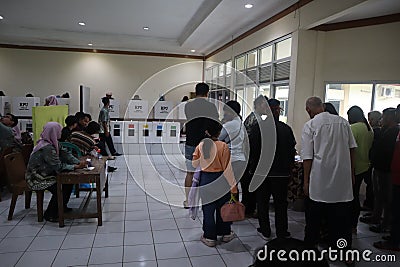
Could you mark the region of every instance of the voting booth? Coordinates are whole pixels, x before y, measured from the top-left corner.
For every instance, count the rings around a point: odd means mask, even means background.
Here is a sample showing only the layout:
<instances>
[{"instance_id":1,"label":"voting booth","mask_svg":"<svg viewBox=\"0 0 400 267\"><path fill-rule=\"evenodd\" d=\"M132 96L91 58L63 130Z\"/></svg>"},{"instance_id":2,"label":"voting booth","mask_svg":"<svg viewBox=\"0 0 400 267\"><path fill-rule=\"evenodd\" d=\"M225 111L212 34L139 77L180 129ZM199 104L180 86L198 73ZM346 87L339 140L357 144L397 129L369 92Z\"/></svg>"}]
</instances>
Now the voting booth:
<instances>
[{"instance_id":1,"label":"voting booth","mask_svg":"<svg viewBox=\"0 0 400 267\"><path fill-rule=\"evenodd\" d=\"M170 101L158 101L154 106L154 119L160 119L173 118L173 114L172 114L174 106L174 103Z\"/></svg>"},{"instance_id":2,"label":"voting booth","mask_svg":"<svg viewBox=\"0 0 400 267\"><path fill-rule=\"evenodd\" d=\"M153 123L151 122L143 121L139 121L138 125L139 127L139 137L138 142L141 143L151 143L151 141L153 134Z\"/></svg>"},{"instance_id":3,"label":"voting booth","mask_svg":"<svg viewBox=\"0 0 400 267\"><path fill-rule=\"evenodd\" d=\"M69 98L57 98L58 104L61 105L67 105L68 107L68 111L71 109L69 108L71 99Z\"/></svg>"},{"instance_id":4,"label":"voting booth","mask_svg":"<svg viewBox=\"0 0 400 267\"><path fill-rule=\"evenodd\" d=\"M120 117L120 101L116 99L110 99L109 111L109 115L111 119L121 118ZM105 105L100 101L99 106L100 109Z\"/></svg>"},{"instance_id":5,"label":"voting booth","mask_svg":"<svg viewBox=\"0 0 400 267\"><path fill-rule=\"evenodd\" d=\"M123 143L128 144L137 144L139 141L139 126L137 121L124 121L123 132Z\"/></svg>"},{"instance_id":6,"label":"voting booth","mask_svg":"<svg viewBox=\"0 0 400 267\"><path fill-rule=\"evenodd\" d=\"M8 113L12 113L12 98L9 96L0 96L0 114L3 115L7 114Z\"/></svg>"},{"instance_id":7,"label":"voting booth","mask_svg":"<svg viewBox=\"0 0 400 267\"><path fill-rule=\"evenodd\" d=\"M149 114L148 103L148 101L142 100L130 100L128 106L128 118L137 119L147 119Z\"/></svg>"},{"instance_id":8,"label":"voting booth","mask_svg":"<svg viewBox=\"0 0 400 267\"><path fill-rule=\"evenodd\" d=\"M27 132L32 133L33 131L33 123L31 119L20 119L18 120L20 131L23 132Z\"/></svg>"},{"instance_id":9,"label":"voting booth","mask_svg":"<svg viewBox=\"0 0 400 267\"><path fill-rule=\"evenodd\" d=\"M38 97L13 97L12 100L12 113L16 116L22 116L31 117L32 115L32 108L40 105L40 98Z\"/></svg>"},{"instance_id":10,"label":"voting booth","mask_svg":"<svg viewBox=\"0 0 400 267\"><path fill-rule=\"evenodd\" d=\"M176 108L177 109L177 113L178 113L177 119L182 120L186 120L185 107L185 105L188 103L186 102L182 102L178 104Z\"/></svg>"},{"instance_id":11,"label":"voting booth","mask_svg":"<svg viewBox=\"0 0 400 267\"><path fill-rule=\"evenodd\" d=\"M124 122L122 121L111 121L110 124L111 132L110 130L113 140L114 143L121 144L123 141L123 132Z\"/></svg>"}]
</instances>

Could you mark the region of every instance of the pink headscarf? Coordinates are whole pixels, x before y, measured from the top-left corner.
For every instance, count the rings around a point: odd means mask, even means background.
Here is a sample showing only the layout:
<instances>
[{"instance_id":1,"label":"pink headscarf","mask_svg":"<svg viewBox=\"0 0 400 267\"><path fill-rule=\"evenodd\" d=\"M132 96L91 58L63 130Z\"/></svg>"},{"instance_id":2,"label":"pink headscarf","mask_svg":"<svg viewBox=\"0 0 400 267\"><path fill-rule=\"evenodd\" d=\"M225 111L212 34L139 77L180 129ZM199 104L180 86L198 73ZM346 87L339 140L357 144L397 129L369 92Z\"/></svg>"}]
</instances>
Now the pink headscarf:
<instances>
[{"instance_id":1,"label":"pink headscarf","mask_svg":"<svg viewBox=\"0 0 400 267\"><path fill-rule=\"evenodd\" d=\"M56 150L57 154L59 154L59 148L58 139L61 138L61 134L62 126L57 122L49 122L45 124L45 125L36 146L34 148L32 153L36 152L37 151L43 147L50 144L54 146Z\"/></svg>"},{"instance_id":2,"label":"pink headscarf","mask_svg":"<svg viewBox=\"0 0 400 267\"><path fill-rule=\"evenodd\" d=\"M45 106L51 106L58 105L58 101L56 97L57 96L51 95L45 98Z\"/></svg>"}]
</instances>

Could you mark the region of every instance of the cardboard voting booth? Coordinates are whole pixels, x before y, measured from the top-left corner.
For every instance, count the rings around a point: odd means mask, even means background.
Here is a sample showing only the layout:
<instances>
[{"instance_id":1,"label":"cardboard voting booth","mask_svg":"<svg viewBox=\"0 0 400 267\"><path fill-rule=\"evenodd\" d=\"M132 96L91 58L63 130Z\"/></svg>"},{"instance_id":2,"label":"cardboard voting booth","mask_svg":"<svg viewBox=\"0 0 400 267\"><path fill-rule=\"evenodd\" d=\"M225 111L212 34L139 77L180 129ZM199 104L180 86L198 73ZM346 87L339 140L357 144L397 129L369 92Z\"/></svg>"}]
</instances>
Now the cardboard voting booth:
<instances>
[{"instance_id":1,"label":"cardboard voting booth","mask_svg":"<svg viewBox=\"0 0 400 267\"><path fill-rule=\"evenodd\" d=\"M139 140L139 126L137 121L124 121L124 128L123 126L124 131L123 138L123 142L129 144L137 144Z\"/></svg>"},{"instance_id":2,"label":"cardboard voting booth","mask_svg":"<svg viewBox=\"0 0 400 267\"><path fill-rule=\"evenodd\" d=\"M112 136L113 140L114 143L119 144L123 143L123 134L124 122L122 121L111 121L110 124L111 130L110 132Z\"/></svg>"},{"instance_id":3,"label":"cardboard voting booth","mask_svg":"<svg viewBox=\"0 0 400 267\"><path fill-rule=\"evenodd\" d=\"M178 114L177 118L180 120L186 120L185 107L185 105L188 103L186 102L183 102L179 103L176 109L177 109Z\"/></svg>"},{"instance_id":4,"label":"cardboard voting booth","mask_svg":"<svg viewBox=\"0 0 400 267\"><path fill-rule=\"evenodd\" d=\"M32 108L40 105L40 98L38 97L13 97L12 100L12 113L16 116L22 116L31 117L32 115Z\"/></svg>"},{"instance_id":5,"label":"cardboard voting booth","mask_svg":"<svg viewBox=\"0 0 400 267\"><path fill-rule=\"evenodd\" d=\"M148 103L148 101L142 100L130 100L128 106L128 117L134 119L147 119L149 114Z\"/></svg>"},{"instance_id":6,"label":"cardboard voting booth","mask_svg":"<svg viewBox=\"0 0 400 267\"><path fill-rule=\"evenodd\" d=\"M154 109L154 119L166 119L167 117L172 119L174 118L172 113L170 112L173 112L174 104L173 102L169 101L159 101L155 104Z\"/></svg>"},{"instance_id":7,"label":"cardboard voting booth","mask_svg":"<svg viewBox=\"0 0 400 267\"><path fill-rule=\"evenodd\" d=\"M68 115L68 106L64 105L63 106L57 105L59 106L41 106L33 107L32 110L33 131L34 135L33 137L35 145L40 136L43 130L43 126L48 122L57 122L64 126L65 119Z\"/></svg>"},{"instance_id":8,"label":"cardboard voting booth","mask_svg":"<svg viewBox=\"0 0 400 267\"><path fill-rule=\"evenodd\" d=\"M68 111L69 109L71 99L69 98L57 98L58 104L61 105L67 105L68 107Z\"/></svg>"},{"instance_id":9,"label":"cardboard voting booth","mask_svg":"<svg viewBox=\"0 0 400 267\"><path fill-rule=\"evenodd\" d=\"M12 113L12 98L9 96L0 96L0 113L1 115L5 115L7 113Z\"/></svg>"},{"instance_id":10,"label":"cardboard voting booth","mask_svg":"<svg viewBox=\"0 0 400 267\"><path fill-rule=\"evenodd\" d=\"M153 122L141 121L138 123L139 129L139 138L138 142L141 143L151 143L151 141L153 134Z\"/></svg>"},{"instance_id":11,"label":"cardboard voting booth","mask_svg":"<svg viewBox=\"0 0 400 267\"><path fill-rule=\"evenodd\" d=\"M109 115L111 119L121 118L120 117L120 101L116 99L110 99L109 111ZM100 109L104 106L102 102L100 100L99 107Z\"/></svg>"},{"instance_id":12,"label":"cardboard voting booth","mask_svg":"<svg viewBox=\"0 0 400 267\"><path fill-rule=\"evenodd\" d=\"M33 131L33 123L31 119L20 119L18 120L20 131L23 132L27 132L32 133Z\"/></svg>"}]
</instances>

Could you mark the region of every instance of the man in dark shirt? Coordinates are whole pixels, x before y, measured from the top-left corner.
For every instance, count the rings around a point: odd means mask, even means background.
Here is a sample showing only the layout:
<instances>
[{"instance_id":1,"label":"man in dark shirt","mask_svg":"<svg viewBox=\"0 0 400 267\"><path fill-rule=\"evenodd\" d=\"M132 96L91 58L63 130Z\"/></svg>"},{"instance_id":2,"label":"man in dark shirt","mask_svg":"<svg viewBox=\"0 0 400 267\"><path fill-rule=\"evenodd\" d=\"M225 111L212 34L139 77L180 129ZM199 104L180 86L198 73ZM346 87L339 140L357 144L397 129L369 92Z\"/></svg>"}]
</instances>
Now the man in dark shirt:
<instances>
[{"instance_id":1,"label":"man in dark shirt","mask_svg":"<svg viewBox=\"0 0 400 267\"><path fill-rule=\"evenodd\" d=\"M71 135L74 130L78 125L78 121L77 117L73 115L69 115L65 120L66 127L63 127L61 134L61 138L58 140L62 142L69 141Z\"/></svg>"},{"instance_id":2,"label":"man in dark shirt","mask_svg":"<svg viewBox=\"0 0 400 267\"><path fill-rule=\"evenodd\" d=\"M366 223L377 224L370 227L370 230L374 232L383 232L389 230L391 219L390 217L391 213L391 194L392 192L390 174L392 157L395 148L396 140L399 130L396 119L396 108L388 108L383 110L382 119L382 127L380 133L377 138L373 143L370 153L371 162L373 169L373 179L372 177L375 200L373 213L371 217L363 217L359 220ZM379 220L384 212L384 217L382 223Z\"/></svg>"},{"instance_id":3,"label":"man in dark shirt","mask_svg":"<svg viewBox=\"0 0 400 267\"><path fill-rule=\"evenodd\" d=\"M183 204L186 209L187 207L187 199L190 189L194 172L192 165L193 152L194 152L196 147L201 141L205 136L205 131L208 124L210 120L219 120L219 115L216 106L212 103L207 100L208 95L209 91L209 86L205 83L198 83L195 88L196 98L192 101L188 102L185 106L185 113L187 120L185 124L186 130L186 138L185 151L186 165L187 171L185 181L185 187L186 199Z\"/></svg>"},{"instance_id":4,"label":"man in dark shirt","mask_svg":"<svg viewBox=\"0 0 400 267\"><path fill-rule=\"evenodd\" d=\"M292 129L286 124L278 120L281 109L279 100L275 99L269 99L268 103L274 118L276 130L276 147L273 162L267 177L256 191L258 218L260 228L256 229L265 237L269 239L271 232L269 217L269 202L271 195L273 195L275 211L275 220L276 234L278 238L282 238L290 236L288 229L287 206L287 200L288 184L292 169L294 165L295 149L296 141ZM265 123L261 122L261 127L266 127ZM261 139L260 142L261 147Z\"/></svg>"}]
</instances>

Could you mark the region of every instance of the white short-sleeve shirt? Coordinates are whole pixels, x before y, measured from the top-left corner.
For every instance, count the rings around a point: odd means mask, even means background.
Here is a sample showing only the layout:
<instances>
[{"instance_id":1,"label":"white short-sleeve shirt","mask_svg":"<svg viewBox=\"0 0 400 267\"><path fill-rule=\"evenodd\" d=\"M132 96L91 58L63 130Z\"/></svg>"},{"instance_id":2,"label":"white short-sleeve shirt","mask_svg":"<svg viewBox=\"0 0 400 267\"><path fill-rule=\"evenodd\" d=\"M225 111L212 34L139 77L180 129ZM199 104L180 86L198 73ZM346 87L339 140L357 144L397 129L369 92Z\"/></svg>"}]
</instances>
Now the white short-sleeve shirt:
<instances>
[{"instance_id":1,"label":"white short-sleeve shirt","mask_svg":"<svg viewBox=\"0 0 400 267\"><path fill-rule=\"evenodd\" d=\"M332 203L339 202L347 202L353 200L350 149L357 147L357 145L348 122L340 116L330 114L326 111L317 115L305 124L302 133L302 150L301 155L303 160L309 159L313 160L310 174L309 189L309 193L310 199L320 202Z\"/></svg>"}]
</instances>

